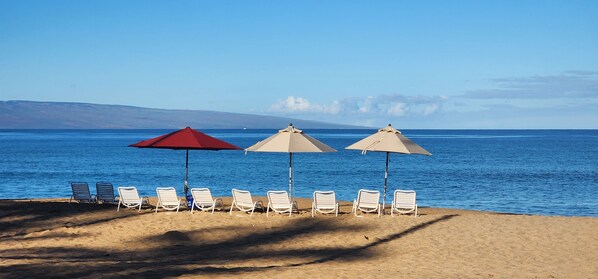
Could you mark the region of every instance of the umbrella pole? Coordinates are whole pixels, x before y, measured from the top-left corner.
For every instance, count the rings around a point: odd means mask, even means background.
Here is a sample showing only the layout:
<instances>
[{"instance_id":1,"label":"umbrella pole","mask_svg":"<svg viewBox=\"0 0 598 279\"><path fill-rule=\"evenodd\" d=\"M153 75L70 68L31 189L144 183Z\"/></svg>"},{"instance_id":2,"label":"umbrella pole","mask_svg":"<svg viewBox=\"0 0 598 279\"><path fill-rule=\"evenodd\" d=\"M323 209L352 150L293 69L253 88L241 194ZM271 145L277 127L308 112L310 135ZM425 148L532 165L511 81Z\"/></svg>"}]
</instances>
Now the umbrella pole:
<instances>
[{"instance_id":1,"label":"umbrella pole","mask_svg":"<svg viewBox=\"0 0 598 279\"><path fill-rule=\"evenodd\" d=\"M186 153L186 169L185 176L184 187L185 197L187 196L188 190L188 165L189 151L187 148Z\"/></svg>"},{"instance_id":2,"label":"umbrella pole","mask_svg":"<svg viewBox=\"0 0 598 279\"><path fill-rule=\"evenodd\" d=\"M384 214L385 205L387 190L388 171L389 163L389 153L391 152L386 152L386 165L385 169L384 186L384 193L383 198L382 213Z\"/></svg>"},{"instance_id":3,"label":"umbrella pole","mask_svg":"<svg viewBox=\"0 0 598 279\"><path fill-rule=\"evenodd\" d=\"M292 168L293 154L291 151L289 154L289 193L291 201L292 201L293 194L292 191Z\"/></svg>"}]
</instances>

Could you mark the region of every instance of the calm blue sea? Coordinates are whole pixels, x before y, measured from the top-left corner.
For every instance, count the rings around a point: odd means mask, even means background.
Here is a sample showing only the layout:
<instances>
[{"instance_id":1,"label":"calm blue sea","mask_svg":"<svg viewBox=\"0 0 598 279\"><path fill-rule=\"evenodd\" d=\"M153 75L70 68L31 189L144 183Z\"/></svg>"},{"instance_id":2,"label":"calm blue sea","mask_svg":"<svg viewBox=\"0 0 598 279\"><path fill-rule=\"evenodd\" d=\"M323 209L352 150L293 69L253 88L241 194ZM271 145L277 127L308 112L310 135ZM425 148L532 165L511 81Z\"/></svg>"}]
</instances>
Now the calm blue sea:
<instances>
[{"instance_id":1,"label":"calm blue sea","mask_svg":"<svg viewBox=\"0 0 598 279\"><path fill-rule=\"evenodd\" d=\"M429 151L433 156L391 154L389 181L389 193L395 189L415 189L420 206L458 208L528 214L598 216L598 130L403 130L404 134ZM69 181L88 181L93 192L96 181L111 181L115 186L136 185L142 195L155 195L156 186L175 186L182 194L185 165L185 150L145 149L131 148L126 145L166 133L172 130L0 130L0 199L62 197L69 197L71 193ZM363 155L358 151L344 150L345 147L376 131L374 130L303 130L308 134L338 150L336 153L299 153L294 156L294 195L301 197L311 197L314 190L335 190L340 200L353 200L360 188L383 189L385 154L373 152ZM230 188L248 189L255 195L265 195L267 190L286 190L288 186L288 153L247 153L240 151L194 151L190 152L190 187L210 187L216 196L230 196ZM201 130L208 134L245 148L273 134L277 130Z\"/></svg>"}]
</instances>

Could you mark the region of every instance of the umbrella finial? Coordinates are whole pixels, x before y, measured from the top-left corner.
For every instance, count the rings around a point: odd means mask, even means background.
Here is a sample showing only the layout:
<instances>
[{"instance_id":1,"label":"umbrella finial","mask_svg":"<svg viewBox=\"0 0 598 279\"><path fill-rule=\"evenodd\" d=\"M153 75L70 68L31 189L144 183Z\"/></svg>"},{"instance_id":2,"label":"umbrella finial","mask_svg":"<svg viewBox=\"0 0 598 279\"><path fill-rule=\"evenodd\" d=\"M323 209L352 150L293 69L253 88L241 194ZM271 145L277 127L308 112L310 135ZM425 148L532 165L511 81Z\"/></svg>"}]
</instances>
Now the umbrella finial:
<instances>
[{"instance_id":1,"label":"umbrella finial","mask_svg":"<svg viewBox=\"0 0 598 279\"><path fill-rule=\"evenodd\" d=\"M293 127L293 124L291 123L289 123L289 126Z\"/></svg>"},{"instance_id":2,"label":"umbrella finial","mask_svg":"<svg viewBox=\"0 0 598 279\"><path fill-rule=\"evenodd\" d=\"M388 127L392 127L392 126L389 122Z\"/></svg>"}]
</instances>

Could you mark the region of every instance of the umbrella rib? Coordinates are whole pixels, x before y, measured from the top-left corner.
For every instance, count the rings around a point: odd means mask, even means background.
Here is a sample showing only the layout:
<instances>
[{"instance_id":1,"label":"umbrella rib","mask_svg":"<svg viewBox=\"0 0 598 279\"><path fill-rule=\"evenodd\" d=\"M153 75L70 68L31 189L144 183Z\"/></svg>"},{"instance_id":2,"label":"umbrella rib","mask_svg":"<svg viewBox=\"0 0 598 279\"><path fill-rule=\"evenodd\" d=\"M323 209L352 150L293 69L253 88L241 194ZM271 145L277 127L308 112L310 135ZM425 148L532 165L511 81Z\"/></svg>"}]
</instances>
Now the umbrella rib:
<instances>
[{"instance_id":1,"label":"umbrella rib","mask_svg":"<svg viewBox=\"0 0 598 279\"><path fill-rule=\"evenodd\" d=\"M374 142L363 149L362 154L366 155L364 154L366 154L368 149L377 144L381 142L381 139L379 139L375 141Z\"/></svg>"}]
</instances>

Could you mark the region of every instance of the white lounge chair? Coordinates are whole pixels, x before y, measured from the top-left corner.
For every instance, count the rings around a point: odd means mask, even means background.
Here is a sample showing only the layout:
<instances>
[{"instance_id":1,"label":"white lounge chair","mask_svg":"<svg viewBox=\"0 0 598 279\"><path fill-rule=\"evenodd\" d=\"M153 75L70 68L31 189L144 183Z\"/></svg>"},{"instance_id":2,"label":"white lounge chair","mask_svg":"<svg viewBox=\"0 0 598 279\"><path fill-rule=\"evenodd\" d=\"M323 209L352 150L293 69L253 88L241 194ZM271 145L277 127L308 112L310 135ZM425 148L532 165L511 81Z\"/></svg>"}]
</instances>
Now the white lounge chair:
<instances>
[{"instance_id":1,"label":"white lounge chair","mask_svg":"<svg viewBox=\"0 0 598 279\"><path fill-rule=\"evenodd\" d=\"M353 203L353 213L358 217L363 217L356 214L358 210L364 213L378 212L378 217L380 217L381 211L381 206L379 202L380 198L380 191L368 190L363 189L359 190L357 199Z\"/></svg>"},{"instance_id":2,"label":"white lounge chair","mask_svg":"<svg viewBox=\"0 0 598 279\"><path fill-rule=\"evenodd\" d=\"M255 209L259 206L263 208L262 202L260 201L253 202L253 200L250 192L244 190L232 189L232 195L233 199L230 210L229 214L233 215L232 212L235 207L241 211L246 212L250 212L250 215L252 215Z\"/></svg>"},{"instance_id":3,"label":"white lounge chair","mask_svg":"<svg viewBox=\"0 0 598 279\"><path fill-rule=\"evenodd\" d=\"M391 206L391 216L394 216L394 212L397 211L399 215L401 214L405 214L410 212L414 212L414 217L417 217L417 215L416 192L412 190L396 190L394 193L394 197L393 202Z\"/></svg>"},{"instance_id":4,"label":"white lounge chair","mask_svg":"<svg viewBox=\"0 0 598 279\"><path fill-rule=\"evenodd\" d=\"M315 191L313 195L312 210L312 216L313 218L318 211L323 214L334 213L337 217L338 215L339 204L336 202L335 191Z\"/></svg>"},{"instance_id":5,"label":"white lounge chair","mask_svg":"<svg viewBox=\"0 0 598 279\"><path fill-rule=\"evenodd\" d=\"M270 209L277 213L288 213L291 217L294 206L294 203L290 199L287 191L267 191L268 201L267 212L266 216L268 217Z\"/></svg>"},{"instance_id":6,"label":"white lounge chair","mask_svg":"<svg viewBox=\"0 0 598 279\"><path fill-rule=\"evenodd\" d=\"M112 203L116 202L116 198L114 194L114 188L112 184L111 183L103 182L97 182L96 185L96 198L97 202L108 203Z\"/></svg>"},{"instance_id":7,"label":"white lounge chair","mask_svg":"<svg viewBox=\"0 0 598 279\"><path fill-rule=\"evenodd\" d=\"M161 207L166 210L174 210L179 211L181 204L181 200L178 198L175 187L157 187L156 189L158 200L155 211L157 213L159 208Z\"/></svg>"},{"instance_id":8,"label":"white lounge chair","mask_svg":"<svg viewBox=\"0 0 598 279\"><path fill-rule=\"evenodd\" d=\"M192 215L195 207L202 211L207 210L211 210L212 215L215 209L218 205L222 210L223 206L222 198L213 199L211 192L208 188L191 188L190 190L193 197L193 204L191 207L191 211Z\"/></svg>"},{"instance_id":9,"label":"white lounge chair","mask_svg":"<svg viewBox=\"0 0 598 279\"><path fill-rule=\"evenodd\" d=\"M84 182L72 182L71 185L72 191L72 195L69 201L75 200L79 202L91 202L95 201L95 197L91 194L89 188L88 183Z\"/></svg>"},{"instance_id":10,"label":"white lounge chair","mask_svg":"<svg viewBox=\"0 0 598 279\"><path fill-rule=\"evenodd\" d=\"M137 190L136 187L128 186L124 186L126 187L118 187L119 199L117 210L118 212L119 210L121 205L122 205L128 208L134 208L139 207L138 211L140 211L143 203L144 203L144 198L140 198Z\"/></svg>"}]
</instances>

